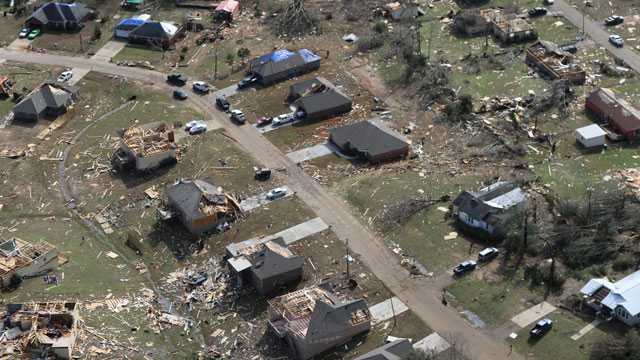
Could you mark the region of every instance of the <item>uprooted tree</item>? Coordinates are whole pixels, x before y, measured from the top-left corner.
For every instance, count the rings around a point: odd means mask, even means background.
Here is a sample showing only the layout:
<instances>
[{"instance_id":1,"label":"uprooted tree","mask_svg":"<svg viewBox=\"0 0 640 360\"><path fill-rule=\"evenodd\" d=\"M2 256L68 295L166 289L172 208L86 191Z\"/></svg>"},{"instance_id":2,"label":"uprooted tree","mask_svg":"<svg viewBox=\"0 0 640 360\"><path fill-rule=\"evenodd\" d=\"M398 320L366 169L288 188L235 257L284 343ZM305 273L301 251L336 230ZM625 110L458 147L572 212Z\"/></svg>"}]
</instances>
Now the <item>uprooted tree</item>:
<instances>
[{"instance_id":1,"label":"uprooted tree","mask_svg":"<svg viewBox=\"0 0 640 360\"><path fill-rule=\"evenodd\" d=\"M274 24L274 30L279 35L303 35L319 31L318 30L318 20L314 15L309 12L305 6L304 0L291 0L287 6L283 10L282 15L277 18Z\"/></svg>"}]
</instances>

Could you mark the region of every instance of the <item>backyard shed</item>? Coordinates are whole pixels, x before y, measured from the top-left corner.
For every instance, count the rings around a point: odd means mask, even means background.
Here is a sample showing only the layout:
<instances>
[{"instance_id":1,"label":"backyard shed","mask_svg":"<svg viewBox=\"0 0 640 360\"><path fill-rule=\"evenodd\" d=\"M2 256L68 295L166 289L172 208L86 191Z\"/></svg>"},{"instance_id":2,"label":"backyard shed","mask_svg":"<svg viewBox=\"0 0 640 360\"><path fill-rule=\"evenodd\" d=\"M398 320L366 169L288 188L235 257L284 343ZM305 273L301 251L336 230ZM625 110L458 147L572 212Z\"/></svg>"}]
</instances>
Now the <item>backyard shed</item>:
<instances>
[{"instance_id":1,"label":"backyard shed","mask_svg":"<svg viewBox=\"0 0 640 360\"><path fill-rule=\"evenodd\" d=\"M236 17L240 14L240 2L233 0L224 0L217 6L214 13L215 17L219 20L227 21L231 22Z\"/></svg>"},{"instance_id":2,"label":"backyard shed","mask_svg":"<svg viewBox=\"0 0 640 360\"><path fill-rule=\"evenodd\" d=\"M398 134L385 126L378 121L372 120L368 120L330 130L329 141L333 144L344 154L348 156L354 156L372 163L377 163L405 157L409 154L409 143Z\"/></svg>"},{"instance_id":3,"label":"backyard shed","mask_svg":"<svg viewBox=\"0 0 640 360\"><path fill-rule=\"evenodd\" d=\"M575 132L576 138L578 142L582 144L585 148L589 148L603 146L605 145L605 138L607 133L601 128L596 123L591 125L579 128Z\"/></svg>"}]
</instances>

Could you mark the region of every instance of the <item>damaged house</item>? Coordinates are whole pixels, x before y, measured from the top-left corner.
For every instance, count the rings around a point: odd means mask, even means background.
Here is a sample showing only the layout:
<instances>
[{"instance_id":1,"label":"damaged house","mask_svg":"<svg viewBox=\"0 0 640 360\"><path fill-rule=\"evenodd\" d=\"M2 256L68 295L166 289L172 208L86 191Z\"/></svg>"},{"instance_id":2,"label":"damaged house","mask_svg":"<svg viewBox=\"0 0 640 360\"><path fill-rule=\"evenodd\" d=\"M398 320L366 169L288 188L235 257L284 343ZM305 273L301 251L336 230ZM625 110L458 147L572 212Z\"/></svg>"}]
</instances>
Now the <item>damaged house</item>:
<instances>
[{"instance_id":1,"label":"damaged house","mask_svg":"<svg viewBox=\"0 0 640 360\"><path fill-rule=\"evenodd\" d=\"M504 44L508 44L526 42L534 40L538 38L538 33L534 26L526 19L514 14L501 14L494 16L491 20L493 37Z\"/></svg>"},{"instance_id":2,"label":"damaged house","mask_svg":"<svg viewBox=\"0 0 640 360\"><path fill-rule=\"evenodd\" d=\"M283 287L299 281L303 275L304 258L294 254L287 248L282 239L277 239L266 242L262 242L240 249L238 253L232 254L227 250L227 262L231 271L236 277L237 285L251 284L260 295L267 295L276 291Z\"/></svg>"},{"instance_id":3,"label":"damaged house","mask_svg":"<svg viewBox=\"0 0 640 360\"><path fill-rule=\"evenodd\" d=\"M51 302L49 303L8 304L6 311L0 322L0 357L13 355L24 358L30 358L47 359L52 357L58 359L71 359L77 336L77 322L79 318L79 312L77 303Z\"/></svg>"},{"instance_id":4,"label":"damaged house","mask_svg":"<svg viewBox=\"0 0 640 360\"><path fill-rule=\"evenodd\" d=\"M167 189L167 206L171 213L179 218L182 223L192 234L197 235L215 229L219 226L232 221L242 214L238 201L230 195L224 192L223 189L203 180L181 180L176 183Z\"/></svg>"},{"instance_id":5,"label":"damaged house","mask_svg":"<svg viewBox=\"0 0 640 360\"><path fill-rule=\"evenodd\" d=\"M481 231L491 236L497 235L504 225L526 206L526 200L525 193L515 184L511 182L500 181L474 192L464 191L453 201L453 214L462 223L470 227Z\"/></svg>"},{"instance_id":6,"label":"damaged house","mask_svg":"<svg viewBox=\"0 0 640 360\"><path fill-rule=\"evenodd\" d=\"M372 163L378 163L407 157L409 153L409 143L399 134L388 128L380 121L374 119L360 122L338 128L331 129L329 133L329 140L344 156L351 156Z\"/></svg>"},{"instance_id":7,"label":"damaged house","mask_svg":"<svg viewBox=\"0 0 640 360\"><path fill-rule=\"evenodd\" d=\"M159 167L177 162L178 154L178 147L175 141L174 130L170 130L166 124L157 122L125 129L122 136L122 140L119 147L112 157L111 161L113 168L117 171L135 170L140 171L149 171Z\"/></svg>"},{"instance_id":8,"label":"damaged house","mask_svg":"<svg viewBox=\"0 0 640 360\"><path fill-rule=\"evenodd\" d=\"M275 51L253 59L249 63L249 69L246 75L255 77L258 84L265 86L289 79L318 69L320 66L321 58L309 50L304 49L294 52L284 49Z\"/></svg>"},{"instance_id":9,"label":"damaged house","mask_svg":"<svg viewBox=\"0 0 640 360\"><path fill-rule=\"evenodd\" d=\"M284 339L288 344L296 359L306 360L348 342L354 337L370 330L371 326L371 315L364 299L341 299L331 289L330 284L324 283L319 285L302 289L273 299L269 301L270 327L278 337Z\"/></svg>"},{"instance_id":10,"label":"damaged house","mask_svg":"<svg viewBox=\"0 0 640 360\"><path fill-rule=\"evenodd\" d=\"M22 240L16 238L0 243L0 289L13 286L12 282L17 277L18 279L39 276L48 272L56 269L58 265L58 252L54 246L44 241L32 244Z\"/></svg>"},{"instance_id":11,"label":"damaged house","mask_svg":"<svg viewBox=\"0 0 640 360\"><path fill-rule=\"evenodd\" d=\"M353 360L400 360L406 358L413 350L411 342L407 339L397 339L356 358Z\"/></svg>"},{"instance_id":12,"label":"damaged house","mask_svg":"<svg viewBox=\"0 0 640 360\"><path fill-rule=\"evenodd\" d=\"M586 80L586 71L579 65L574 63L574 56L570 53L563 50L557 45L551 42L541 40L526 48L526 55L525 60L528 65L537 68L539 71L552 80L564 79L576 85L582 85Z\"/></svg>"},{"instance_id":13,"label":"damaged house","mask_svg":"<svg viewBox=\"0 0 640 360\"><path fill-rule=\"evenodd\" d=\"M174 45L177 40L184 29L171 23L154 21L145 21L143 24L135 28L128 33L128 42L136 44L147 45L156 50L167 49Z\"/></svg>"},{"instance_id":14,"label":"damaged house","mask_svg":"<svg viewBox=\"0 0 640 360\"><path fill-rule=\"evenodd\" d=\"M592 279L580 290L584 303L595 311L605 319L613 317L630 326L635 326L640 324L640 271L637 271L616 282L611 282L606 278L596 278Z\"/></svg>"},{"instance_id":15,"label":"damaged house","mask_svg":"<svg viewBox=\"0 0 640 360\"><path fill-rule=\"evenodd\" d=\"M290 89L289 99L295 98L292 104L298 117L307 121L320 121L335 116L350 112L352 109L352 102L351 98L338 89L326 79L322 78L316 78L293 85Z\"/></svg>"},{"instance_id":16,"label":"damaged house","mask_svg":"<svg viewBox=\"0 0 640 360\"><path fill-rule=\"evenodd\" d=\"M29 94L13 107L14 119L17 121L36 121L45 118L54 118L66 113L76 99L78 92L75 88L55 82L45 82Z\"/></svg>"},{"instance_id":17,"label":"damaged house","mask_svg":"<svg viewBox=\"0 0 640 360\"><path fill-rule=\"evenodd\" d=\"M628 140L636 140L640 131L640 111L610 89L604 88L599 88L591 93L587 98L585 106L588 112L595 116L600 120L609 124L615 131Z\"/></svg>"}]
</instances>

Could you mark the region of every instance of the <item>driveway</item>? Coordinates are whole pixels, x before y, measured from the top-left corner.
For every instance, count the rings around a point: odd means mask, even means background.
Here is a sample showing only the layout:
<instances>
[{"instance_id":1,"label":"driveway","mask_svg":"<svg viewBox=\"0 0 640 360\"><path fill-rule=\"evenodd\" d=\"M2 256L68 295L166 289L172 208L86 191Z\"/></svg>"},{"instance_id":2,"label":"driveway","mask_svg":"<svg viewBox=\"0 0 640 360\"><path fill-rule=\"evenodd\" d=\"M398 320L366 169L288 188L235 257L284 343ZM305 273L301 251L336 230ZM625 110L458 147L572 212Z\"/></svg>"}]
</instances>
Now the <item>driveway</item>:
<instances>
[{"instance_id":1,"label":"driveway","mask_svg":"<svg viewBox=\"0 0 640 360\"><path fill-rule=\"evenodd\" d=\"M282 169L286 184L323 220L327 223L342 241L348 241L351 248L355 253L361 255L361 260L391 291L431 328L441 334L450 334L464 343L466 350L478 360L523 359L519 354L510 354L508 345L501 339L497 339L484 332L472 328L465 320L461 318L456 310L442 305L441 300L442 287L427 279L413 278L399 263L398 259L387 247L382 239L361 223L353 214L351 209L344 200L316 182L276 147L251 126L235 126L226 121L224 113L218 111L209 99L198 97L190 97L188 101L194 103L218 122L243 150L265 166L275 169ZM27 58L21 53L0 49L0 58L16 61L55 65L63 63L70 67L81 67L105 73L123 76L152 83L157 86L170 88L164 81L165 75L159 72L136 68L122 67L90 59L69 57L47 54L30 54Z\"/></svg>"}]
</instances>

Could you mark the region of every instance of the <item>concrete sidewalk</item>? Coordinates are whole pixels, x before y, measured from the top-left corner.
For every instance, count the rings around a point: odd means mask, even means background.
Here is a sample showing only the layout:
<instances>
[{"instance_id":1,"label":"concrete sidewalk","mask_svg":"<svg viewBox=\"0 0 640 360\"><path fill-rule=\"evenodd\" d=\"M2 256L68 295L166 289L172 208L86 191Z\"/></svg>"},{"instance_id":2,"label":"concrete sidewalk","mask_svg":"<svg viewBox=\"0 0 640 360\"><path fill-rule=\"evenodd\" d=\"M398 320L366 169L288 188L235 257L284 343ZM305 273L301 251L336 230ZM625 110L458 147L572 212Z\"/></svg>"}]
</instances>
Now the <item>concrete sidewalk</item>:
<instances>
[{"instance_id":1,"label":"concrete sidewalk","mask_svg":"<svg viewBox=\"0 0 640 360\"><path fill-rule=\"evenodd\" d=\"M370 307L369 310L371 314L372 320L372 324L375 325L385 321L391 319L395 316L399 315L409 309L399 298L394 297L377 304Z\"/></svg>"},{"instance_id":2,"label":"concrete sidewalk","mask_svg":"<svg viewBox=\"0 0 640 360\"><path fill-rule=\"evenodd\" d=\"M450 344L441 336L436 332L435 332L413 344L413 348L421 351L427 354L434 356L450 348Z\"/></svg>"},{"instance_id":3,"label":"concrete sidewalk","mask_svg":"<svg viewBox=\"0 0 640 360\"><path fill-rule=\"evenodd\" d=\"M526 327L530 324L556 310L556 307L546 302L542 302L541 304L535 305L528 309L513 317L511 321L522 328Z\"/></svg>"}]
</instances>

